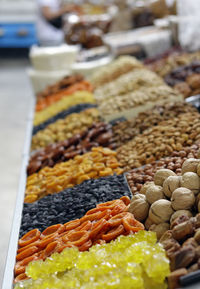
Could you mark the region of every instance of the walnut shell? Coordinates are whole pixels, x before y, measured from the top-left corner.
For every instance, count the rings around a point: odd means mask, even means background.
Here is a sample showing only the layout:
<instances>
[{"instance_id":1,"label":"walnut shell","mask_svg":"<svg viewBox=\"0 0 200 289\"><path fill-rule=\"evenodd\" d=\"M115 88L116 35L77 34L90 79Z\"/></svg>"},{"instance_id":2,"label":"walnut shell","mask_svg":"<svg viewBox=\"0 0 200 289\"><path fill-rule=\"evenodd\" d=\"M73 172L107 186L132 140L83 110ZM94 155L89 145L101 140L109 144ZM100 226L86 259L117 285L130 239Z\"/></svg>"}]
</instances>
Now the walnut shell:
<instances>
[{"instance_id":1,"label":"walnut shell","mask_svg":"<svg viewBox=\"0 0 200 289\"><path fill-rule=\"evenodd\" d=\"M163 190L166 197L171 198L171 196L174 190L180 187L180 185L181 177L179 176L170 176L166 179L165 180L163 184Z\"/></svg>"},{"instance_id":2,"label":"walnut shell","mask_svg":"<svg viewBox=\"0 0 200 289\"><path fill-rule=\"evenodd\" d=\"M200 212L200 200L198 203L198 212Z\"/></svg>"},{"instance_id":3,"label":"walnut shell","mask_svg":"<svg viewBox=\"0 0 200 289\"><path fill-rule=\"evenodd\" d=\"M154 185L152 185L148 187L146 191L146 198L149 203L152 204L156 201L162 199L166 198L164 197L163 188L160 186Z\"/></svg>"},{"instance_id":4,"label":"walnut shell","mask_svg":"<svg viewBox=\"0 0 200 289\"><path fill-rule=\"evenodd\" d=\"M177 211L172 215L170 220L170 224L172 224L174 220L180 216L185 215L189 217L189 218L193 216L191 212L188 210L179 210Z\"/></svg>"},{"instance_id":5,"label":"walnut shell","mask_svg":"<svg viewBox=\"0 0 200 289\"><path fill-rule=\"evenodd\" d=\"M197 168L199 163L200 165L200 159L190 158L188 159L183 163L182 168L182 172L181 170L182 175L187 172L192 172L197 173Z\"/></svg>"},{"instance_id":6,"label":"walnut shell","mask_svg":"<svg viewBox=\"0 0 200 289\"><path fill-rule=\"evenodd\" d=\"M184 187L190 189L194 194L198 194L200 187L200 179L198 175L196 173L192 172L187 172L182 176L181 183L181 187Z\"/></svg>"},{"instance_id":7,"label":"walnut shell","mask_svg":"<svg viewBox=\"0 0 200 289\"><path fill-rule=\"evenodd\" d=\"M153 222L154 224L158 224L162 223L167 222L169 221L171 216L174 212L171 202L167 200L163 199L162 199L153 203L150 208L149 213L149 217Z\"/></svg>"},{"instance_id":8,"label":"walnut shell","mask_svg":"<svg viewBox=\"0 0 200 289\"><path fill-rule=\"evenodd\" d=\"M153 221L148 217L145 222L145 227L148 231L149 229L153 224Z\"/></svg>"},{"instance_id":9,"label":"walnut shell","mask_svg":"<svg viewBox=\"0 0 200 289\"><path fill-rule=\"evenodd\" d=\"M166 231L169 230L169 223L168 223L164 222L166 223L161 223L157 225L155 224L151 225L149 229L151 231L156 232L157 237L158 241Z\"/></svg>"},{"instance_id":10,"label":"walnut shell","mask_svg":"<svg viewBox=\"0 0 200 289\"><path fill-rule=\"evenodd\" d=\"M200 162L197 166L197 173L199 177L200 175Z\"/></svg>"},{"instance_id":11,"label":"walnut shell","mask_svg":"<svg viewBox=\"0 0 200 289\"><path fill-rule=\"evenodd\" d=\"M162 186L166 178L168 178L170 176L176 176L176 174L172 171L168 169L161 169L157 171L154 176L154 183L157 185Z\"/></svg>"},{"instance_id":12,"label":"walnut shell","mask_svg":"<svg viewBox=\"0 0 200 289\"><path fill-rule=\"evenodd\" d=\"M137 194L135 195L134 195L131 201L130 206L128 211L132 213L137 220L142 221L146 219L148 215L149 209L149 205L146 199L146 196L142 194Z\"/></svg>"},{"instance_id":13,"label":"walnut shell","mask_svg":"<svg viewBox=\"0 0 200 289\"><path fill-rule=\"evenodd\" d=\"M154 185L154 182L146 182L142 187L140 190L140 194L142 194L146 195L146 191L150 186Z\"/></svg>"},{"instance_id":14,"label":"walnut shell","mask_svg":"<svg viewBox=\"0 0 200 289\"><path fill-rule=\"evenodd\" d=\"M194 205L195 201L194 193L190 190L186 188L181 187L177 189L176 189L172 194L171 200L173 209L176 210L190 210L193 205Z\"/></svg>"}]
</instances>

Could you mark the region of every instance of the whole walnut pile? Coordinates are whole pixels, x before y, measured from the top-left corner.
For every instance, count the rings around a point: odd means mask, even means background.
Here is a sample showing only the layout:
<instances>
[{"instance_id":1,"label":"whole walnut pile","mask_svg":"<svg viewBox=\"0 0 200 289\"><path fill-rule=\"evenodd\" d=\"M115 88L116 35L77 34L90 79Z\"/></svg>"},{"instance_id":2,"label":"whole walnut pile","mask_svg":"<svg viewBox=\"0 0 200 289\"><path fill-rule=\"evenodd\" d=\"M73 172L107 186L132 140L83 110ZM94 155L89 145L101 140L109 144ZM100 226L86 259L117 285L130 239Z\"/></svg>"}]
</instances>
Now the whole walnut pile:
<instances>
[{"instance_id":1,"label":"whole walnut pile","mask_svg":"<svg viewBox=\"0 0 200 289\"><path fill-rule=\"evenodd\" d=\"M162 157L169 156L175 151L181 151L185 147L191 145L200 140L200 115L195 112L193 113L184 113L179 115L173 119L161 122L158 126L153 127L145 131L141 134L137 136L131 141L117 149L118 157L121 164L125 171L128 171L134 168L137 168L146 164L152 163L153 161L161 159Z\"/></svg>"},{"instance_id":2,"label":"whole walnut pile","mask_svg":"<svg viewBox=\"0 0 200 289\"><path fill-rule=\"evenodd\" d=\"M119 123L114 126L113 127L114 138L117 145L118 146L120 146L126 143L131 140L137 135L141 133L150 127L158 125L161 121L167 120L173 118L178 115L182 113L191 112L196 112L197 110L192 106L184 102L174 102L176 103L171 103L163 105L157 105L153 108L144 112L139 113L139 115L135 118L122 122Z\"/></svg>"},{"instance_id":3,"label":"whole walnut pile","mask_svg":"<svg viewBox=\"0 0 200 289\"><path fill-rule=\"evenodd\" d=\"M169 169L176 173L178 175L182 174L181 173L181 169L182 165L186 159L191 158L199 158L200 156L200 143L196 144L195 144L190 147L186 147L184 148L180 151L174 151L171 156L163 158L157 161L155 161L140 168L129 171L126 176L130 188L133 194L139 193L144 183L153 181L154 175L158 169Z\"/></svg>"},{"instance_id":4,"label":"whole walnut pile","mask_svg":"<svg viewBox=\"0 0 200 289\"><path fill-rule=\"evenodd\" d=\"M110 149L114 149L115 145L113 140L113 136L112 129L111 125L104 123L100 122L94 124L86 130L75 135L71 138L61 142L54 144L49 145L44 149L40 150L31 156L28 167L27 171L28 175L30 175L37 172L45 166L52 167L56 164L62 162L69 160L77 155L81 155L91 150L92 147L99 147L97 146L109 147Z\"/></svg>"},{"instance_id":5,"label":"whole walnut pile","mask_svg":"<svg viewBox=\"0 0 200 289\"><path fill-rule=\"evenodd\" d=\"M191 217L198 212L200 212L200 159L190 158L183 163L181 170L181 176L176 175L172 170L166 169L160 169L155 173L153 182L147 182L142 187L139 194L134 195L130 206L130 210L138 220L145 222L145 228L155 232L159 240L162 236L169 228L174 226L174 220L183 214L189 217Z\"/></svg>"},{"instance_id":6,"label":"whole walnut pile","mask_svg":"<svg viewBox=\"0 0 200 289\"><path fill-rule=\"evenodd\" d=\"M168 277L168 285L170 289L173 289L182 287L180 283L180 277L184 276L188 274L196 271L200 269L200 214L198 214L194 217L190 217L184 213L174 220L170 227L170 230L166 231L160 240L160 242L163 246L170 261L171 273Z\"/></svg>"},{"instance_id":7,"label":"whole walnut pile","mask_svg":"<svg viewBox=\"0 0 200 289\"><path fill-rule=\"evenodd\" d=\"M185 98L190 97L188 96L200 94L200 61L195 61L185 66L181 66L173 70L168 74L164 78L167 84L175 88L181 93L183 94Z\"/></svg>"},{"instance_id":8,"label":"whole walnut pile","mask_svg":"<svg viewBox=\"0 0 200 289\"><path fill-rule=\"evenodd\" d=\"M76 74L68 76L67 76L62 79L54 84L46 87L45 89L36 95L37 99L37 101L42 99L48 96L49 95L56 93L65 89L74 84L83 80L84 79L82 75Z\"/></svg>"}]
</instances>

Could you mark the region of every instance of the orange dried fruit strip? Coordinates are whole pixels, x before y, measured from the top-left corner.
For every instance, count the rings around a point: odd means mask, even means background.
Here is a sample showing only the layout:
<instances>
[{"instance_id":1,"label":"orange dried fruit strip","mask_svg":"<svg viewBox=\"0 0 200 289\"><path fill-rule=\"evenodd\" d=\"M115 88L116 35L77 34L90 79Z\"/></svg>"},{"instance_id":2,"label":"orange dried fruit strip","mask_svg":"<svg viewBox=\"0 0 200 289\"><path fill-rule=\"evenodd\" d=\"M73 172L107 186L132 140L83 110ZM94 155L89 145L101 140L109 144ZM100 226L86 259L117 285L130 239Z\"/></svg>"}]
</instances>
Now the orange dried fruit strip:
<instances>
[{"instance_id":1,"label":"orange dried fruit strip","mask_svg":"<svg viewBox=\"0 0 200 289\"><path fill-rule=\"evenodd\" d=\"M37 254L33 254L33 255L26 258L21 261L17 262L14 269L15 273L15 275L17 275L21 274L25 272L25 268L27 264L30 264L28 263L34 260L37 260L38 258L38 254L36 253Z\"/></svg>"},{"instance_id":2,"label":"orange dried fruit strip","mask_svg":"<svg viewBox=\"0 0 200 289\"><path fill-rule=\"evenodd\" d=\"M66 231L74 229L80 225L80 219L75 219L77 220L70 221L64 224L65 228L65 232Z\"/></svg>"},{"instance_id":3,"label":"orange dried fruit strip","mask_svg":"<svg viewBox=\"0 0 200 289\"><path fill-rule=\"evenodd\" d=\"M108 228L109 224L108 223L105 219L102 219L98 221L98 223L97 221L93 227L91 232L90 233L90 237L91 239L95 239L96 236L102 231L106 228Z\"/></svg>"},{"instance_id":4,"label":"orange dried fruit strip","mask_svg":"<svg viewBox=\"0 0 200 289\"><path fill-rule=\"evenodd\" d=\"M27 249L23 251L18 254L17 253L16 260L19 261L23 260L23 259L28 257L32 255L37 252L38 252L38 247L34 246L33 246L29 248L27 248Z\"/></svg>"},{"instance_id":5,"label":"orange dried fruit strip","mask_svg":"<svg viewBox=\"0 0 200 289\"><path fill-rule=\"evenodd\" d=\"M138 232L140 230L144 230L144 225L135 219L133 215L132 214L127 212L126 216L123 217L122 222L124 227L126 231L130 233L131 232Z\"/></svg>"},{"instance_id":6,"label":"orange dried fruit strip","mask_svg":"<svg viewBox=\"0 0 200 289\"><path fill-rule=\"evenodd\" d=\"M24 273L23 273L19 275L14 279L14 283L16 283L20 281L25 281L23 280L31 279Z\"/></svg>"},{"instance_id":7,"label":"orange dried fruit strip","mask_svg":"<svg viewBox=\"0 0 200 289\"><path fill-rule=\"evenodd\" d=\"M118 225L120 226L116 227L109 231L105 234L102 235L102 239L106 241L107 242L108 242L116 238L120 235L124 233L125 232L124 230L124 226L122 225Z\"/></svg>"},{"instance_id":8,"label":"orange dried fruit strip","mask_svg":"<svg viewBox=\"0 0 200 289\"><path fill-rule=\"evenodd\" d=\"M92 242L89 238L89 240L80 246L78 248L80 252L86 251L92 246Z\"/></svg>"},{"instance_id":9,"label":"orange dried fruit strip","mask_svg":"<svg viewBox=\"0 0 200 289\"><path fill-rule=\"evenodd\" d=\"M127 213L125 212L121 212L123 213L120 213L112 217L108 222L110 225L110 226L114 227L118 226L122 224L122 220L124 216L126 216Z\"/></svg>"},{"instance_id":10,"label":"orange dried fruit strip","mask_svg":"<svg viewBox=\"0 0 200 289\"><path fill-rule=\"evenodd\" d=\"M87 231L80 231L76 232L72 232L72 233L68 235L68 244L70 244L74 246L80 246L84 244L86 242L87 242L90 236L90 233Z\"/></svg>"},{"instance_id":11,"label":"orange dried fruit strip","mask_svg":"<svg viewBox=\"0 0 200 289\"><path fill-rule=\"evenodd\" d=\"M127 207L130 203L130 198L128 196L124 196L119 199L124 202Z\"/></svg>"},{"instance_id":12,"label":"orange dried fruit strip","mask_svg":"<svg viewBox=\"0 0 200 289\"><path fill-rule=\"evenodd\" d=\"M43 231L41 235L41 239L47 236L51 235L55 233L59 233L57 234L64 232L65 230L65 226L61 224L55 224L57 225L53 225L47 228Z\"/></svg>"},{"instance_id":13,"label":"orange dried fruit strip","mask_svg":"<svg viewBox=\"0 0 200 289\"><path fill-rule=\"evenodd\" d=\"M19 240L19 246L22 247L29 245L29 244L34 242L40 238L40 234L41 234L39 230L38 229L34 229L32 230L27 233L20 239Z\"/></svg>"},{"instance_id":14,"label":"orange dried fruit strip","mask_svg":"<svg viewBox=\"0 0 200 289\"><path fill-rule=\"evenodd\" d=\"M38 247L42 249L44 248L50 243L57 239L59 235L57 234L59 233L54 233L49 236L44 237L46 238L41 239L41 240L38 245Z\"/></svg>"},{"instance_id":15,"label":"orange dried fruit strip","mask_svg":"<svg viewBox=\"0 0 200 289\"><path fill-rule=\"evenodd\" d=\"M17 250L17 254L21 253L23 251L33 246L37 246L37 248L40 242L40 239L38 239L38 240L32 243L31 243L28 245L24 247L22 247Z\"/></svg>"}]
</instances>

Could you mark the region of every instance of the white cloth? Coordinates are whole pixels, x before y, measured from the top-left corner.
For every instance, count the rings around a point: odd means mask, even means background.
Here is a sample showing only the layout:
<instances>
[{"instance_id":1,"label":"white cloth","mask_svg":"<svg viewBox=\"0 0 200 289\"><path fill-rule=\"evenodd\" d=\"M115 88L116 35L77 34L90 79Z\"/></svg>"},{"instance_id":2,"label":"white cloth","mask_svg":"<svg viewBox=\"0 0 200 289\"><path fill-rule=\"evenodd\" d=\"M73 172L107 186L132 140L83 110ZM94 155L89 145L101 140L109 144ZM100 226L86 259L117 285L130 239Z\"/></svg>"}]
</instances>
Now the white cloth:
<instances>
[{"instance_id":1,"label":"white cloth","mask_svg":"<svg viewBox=\"0 0 200 289\"><path fill-rule=\"evenodd\" d=\"M57 12L60 8L60 4L61 4L60 0L37 0L38 4L37 23L37 33L38 39L41 45L46 46L51 46L58 45L64 42L64 34L62 30L56 28L45 20L44 16L42 15L41 8L45 6L48 6L53 12Z\"/></svg>"},{"instance_id":2,"label":"white cloth","mask_svg":"<svg viewBox=\"0 0 200 289\"><path fill-rule=\"evenodd\" d=\"M177 0L177 7L178 15L181 16L179 26L179 41L182 47L189 50L196 50L200 49L200 28L199 30L200 24L200 1L198 0Z\"/></svg>"}]
</instances>

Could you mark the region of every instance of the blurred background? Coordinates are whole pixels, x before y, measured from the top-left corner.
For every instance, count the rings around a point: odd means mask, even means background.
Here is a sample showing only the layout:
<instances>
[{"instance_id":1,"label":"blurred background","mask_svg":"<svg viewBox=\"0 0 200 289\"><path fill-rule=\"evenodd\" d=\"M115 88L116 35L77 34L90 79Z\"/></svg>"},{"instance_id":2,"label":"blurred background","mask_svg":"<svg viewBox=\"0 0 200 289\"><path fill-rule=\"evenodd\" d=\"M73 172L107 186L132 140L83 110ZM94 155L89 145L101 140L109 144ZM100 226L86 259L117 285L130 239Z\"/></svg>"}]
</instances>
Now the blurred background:
<instances>
[{"instance_id":1,"label":"blurred background","mask_svg":"<svg viewBox=\"0 0 200 289\"><path fill-rule=\"evenodd\" d=\"M69 1L49 0L0 0L0 128L1 132L0 153L0 167L1 171L0 180L1 185L0 204L0 217L1 221L0 234L0 284L2 279L12 220L22 159L26 125L33 96L32 89L37 94L48 85L54 83L66 75L77 72L87 76L91 75L96 68L106 65L116 56L126 54L133 55L140 59L152 59L159 55L173 51L197 51L200 47L200 32L199 28L200 16L200 5L199 0L107 0L86 1L82 0Z\"/></svg>"}]
</instances>

